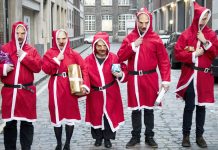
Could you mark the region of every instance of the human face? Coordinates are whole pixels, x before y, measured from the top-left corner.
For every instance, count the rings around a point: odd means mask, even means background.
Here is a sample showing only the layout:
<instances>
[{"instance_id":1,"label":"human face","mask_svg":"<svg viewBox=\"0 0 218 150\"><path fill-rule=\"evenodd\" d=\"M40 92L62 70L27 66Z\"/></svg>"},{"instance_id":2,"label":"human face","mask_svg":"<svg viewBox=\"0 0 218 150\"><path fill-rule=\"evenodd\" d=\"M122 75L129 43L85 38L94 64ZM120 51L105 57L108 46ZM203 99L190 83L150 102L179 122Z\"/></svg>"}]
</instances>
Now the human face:
<instances>
[{"instance_id":1,"label":"human face","mask_svg":"<svg viewBox=\"0 0 218 150\"><path fill-rule=\"evenodd\" d=\"M17 39L20 45L21 44L22 44L25 39L25 34L26 34L25 30L23 26L18 26L16 31Z\"/></svg>"},{"instance_id":2,"label":"human face","mask_svg":"<svg viewBox=\"0 0 218 150\"><path fill-rule=\"evenodd\" d=\"M67 41L67 36L65 32L64 31L60 31L58 35L57 36L57 41L58 45L61 50L63 49Z\"/></svg>"},{"instance_id":3,"label":"human face","mask_svg":"<svg viewBox=\"0 0 218 150\"><path fill-rule=\"evenodd\" d=\"M106 44L105 45L104 41L100 40L95 44L96 48L96 54L101 57L106 57L107 51L108 50Z\"/></svg>"},{"instance_id":4,"label":"human face","mask_svg":"<svg viewBox=\"0 0 218 150\"><path fill-rule=\"evenodd\" d=\"M143 13L139 15L138 18L138 28L141 32L145 32L147 28L149 23L149 19L148 15L147 15Z\"/></svg>"},{"instance_id":5,"label":"human face","mask_svg":"<svg viewBox=\"0 0 218 150\"><path fill-rule=\"evenodd\" d=\"M209 13L207 12L203 17L201 21L200 19L200 24L199 22L200 28L201 28L207 24L209 17Z\"/></svg>"}]
</instances>

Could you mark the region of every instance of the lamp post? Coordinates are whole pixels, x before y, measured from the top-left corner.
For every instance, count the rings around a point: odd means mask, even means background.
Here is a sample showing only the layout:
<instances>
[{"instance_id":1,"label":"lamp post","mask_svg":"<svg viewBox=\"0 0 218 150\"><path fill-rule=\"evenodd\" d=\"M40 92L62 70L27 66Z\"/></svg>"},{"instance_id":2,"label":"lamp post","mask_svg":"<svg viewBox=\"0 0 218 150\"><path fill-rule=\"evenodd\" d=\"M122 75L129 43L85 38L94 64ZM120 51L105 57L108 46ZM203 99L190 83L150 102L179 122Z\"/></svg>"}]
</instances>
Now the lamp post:
<instances>
[{"instance_id":1,"label":"lamp post","mask_svg":"<svg viewBox=\"0 0 218 150\"><path fill-rule=\"evenodd\" d=\"M172 18L169 22L170 26L170 31L172 32L173 25L173 21Z\"/></svg>"}]
</instances>

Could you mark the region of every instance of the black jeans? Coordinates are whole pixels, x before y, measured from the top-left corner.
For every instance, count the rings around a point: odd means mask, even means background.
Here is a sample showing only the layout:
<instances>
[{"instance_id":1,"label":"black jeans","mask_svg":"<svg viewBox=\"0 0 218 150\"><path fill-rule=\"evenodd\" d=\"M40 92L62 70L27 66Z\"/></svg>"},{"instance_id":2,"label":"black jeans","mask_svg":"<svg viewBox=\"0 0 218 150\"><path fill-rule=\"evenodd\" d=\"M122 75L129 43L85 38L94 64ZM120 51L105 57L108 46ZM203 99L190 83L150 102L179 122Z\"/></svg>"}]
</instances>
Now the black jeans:
<instances>
[{"instance_id":1,"label":"black jeans","mask_svg":"<svg viewBox=\"0 0 218 150\"><path fill-rule=\"evenodd\" d=\"M193 80L189 85L186 92L184 97L185 101L185 105L183 117L183 135L190 135L191 126L192 124L192 120L193 112L195 108L195 96L193 84ZM196 104L196 136L202 136L204 131L205 115L206 115L205 106L197 106Z\"/></svg>"},{"instance_id":2,"label":"black jeans","mask_svg":"<svg viewBox=\"0 0 218 150\"><path fill-rule=\"evenodd\" d=\"M17 132L17 121L15 120L11 120L13 121L6 122L6 126L4 128L4 140L5 150L16 150ZM31 122L23 121L21 121L20 128L20 141L22 150L30 150L33 140L33 136L34 128Z\"/></svg>"},{"instance_id":3,"label":"black jeans","mask_svg":"<svg viewBox=\"0 0 218 150\"><path fill-rule=\"evenodd\" d=\"M116 134L117 133L112 131L107 119L104 114L104 130L100 129L102 128L98 129L93 129L95 128L91 127L91 132L93 139L115 139Z\"/></svg>"},{"instance_id":4,"label":"black jeans","mask_svg":"<svg viewBox=\"0 0 218 150\"><path fill-rule=\"evenodd\" d=\"M131 118L132 120L132 124L133 130L131 132L133 138L140 139L141 135L139 134L141 134L142 124L142 114L141 110L134 110L133 109ZM146 129L145 128L145 133L144 133L146 137L154 137L154 131L153 133L154 123L154 118L153 109L144 109L144 122Z\"/></svg>"}]
</instances>

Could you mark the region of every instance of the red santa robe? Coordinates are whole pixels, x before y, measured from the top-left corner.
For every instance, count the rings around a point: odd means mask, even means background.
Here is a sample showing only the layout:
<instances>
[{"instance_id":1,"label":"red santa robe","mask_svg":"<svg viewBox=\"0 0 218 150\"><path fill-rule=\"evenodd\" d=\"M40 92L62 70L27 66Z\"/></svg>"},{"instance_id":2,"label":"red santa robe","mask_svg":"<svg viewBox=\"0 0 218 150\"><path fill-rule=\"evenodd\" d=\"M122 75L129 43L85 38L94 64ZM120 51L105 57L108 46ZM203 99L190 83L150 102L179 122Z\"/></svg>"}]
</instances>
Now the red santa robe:
<instances>
[{"instance_id":1,"label":"red santa robe","mask_svg":"<svg viewBox=\"0 0 218 150\"><path fill-rule=\"evenodd\" d=\"M34 73L38 73L41 69L41 65L42 61L36 49L26 43L27 35L27 25L22 22L16 22L12 27L11 41L8 43L2 46L2 50L10 55L14 68L13 70L7 73L6 70L6 64L0 64L0 73L1 81L5 84L15 85L20 84L29 84L33 83L34 79ZM37 118L36 109L36 87L33 85L29 86L34 92L21 88L22 89L7 87L3 86L1 91L2 97L2 117L4 121L21 120L30 122L34 122ZM18 26L23 26L25 30L25 38L21 46L19 44L16 32ZM17 51L21 49L25 52L18 59L17 55Z\"/></svg>"},{"instance_id":2,"label":"red santa robe","mask_svg":"<svg viewBox=\"0 0 218 150\"><path fill-rule=\"evenodd\" d=\"M195 2L194 3L194 16L193 21L190 27L183 32L180 36L175 46L175 57L178 61L191 65L202 68L210 68L212 62L216 55L216 46L215 48L214 43L216 40L216 35L214 31L213 31L207 26L206 25L200 29L200 28L199 24L205 13L209 12L209 18L212 12L208 9L199 5ZM181 74L177 87L176 92L178 97L184 98L184 95L187 88L191 81L193 80L195 96L195 104L201 106L210 105L214 103L214 79L213 75L209 72L210 73L205 73L202 71L194 70L186 65L183 65L181 70ZM200 46L205 50L203 55L195 58L195 53L189 52L184 48L187 46L192 46L196 49L197 46ZM205 47L197 38L197 34L199 30L201 30L207 40L208 40L209 44Z\"/></svg>"},{"instance_id":3,"label":"red santa robe","mask_svg":"<svg viewBox=\"0 0 218 150\"><path fill-rule=\"evenodd\" d=\"M86 117L85 119L86 123L91 125L94 129L100 128L104 129L104 125L103 118L104 113L108 121L112 131L114 132L119 129L120 125L124 124L124 116L121 96L119 86L117 82L118 81L115 81L112 86L109 87L103 90L97 91L91 89L91 91L89 95L87 95L86 108ZM90 84L91 86L100 87L110 83L115 80L115 78L112 73L111 70L112 64L117 64L118 62L118 58L114 53L110 52L109 37L107 33L103 32L98 32L94 37L94 39L92 45L93 53L88 56L85 60L85 61L88 66L89 72ZM95 55L96 53L95 51L96 43L100 40L104 41L105 45L107 46L108 52L106 57L103 63L101 64L100 65ZM125 74L121 80L121 81L125 81Z\"/></svg>"},{"instance_id":4,"label":"red santa robe","mask_svg":"<svg viewBox=\"0 0 218 150\"><path fill-rule=\"evenodd\" d=\"M158 67L159 68L162 80L162 83L169 84L170 80L170 64L167 52L159 36L153 31L152 26L152 15L148 12L146 8L142 8L136 15L138 16L143 13L149 17L149 23L145 32L141 35L136 21L135 27L133 30L123 41L119 50L117 54L120 62L128 60L128 71L147 71L154 70ZM149 74L139 75L129 75L127 84L128 96L128 107L133 110L145 108L148 109L153 109L154 103L158 95L159 88L158 77L157 71ZM140 36L143 38L143 42L139 47L135 47L134 43Z\"/></svg>"},{"instance_id":5,"label":"red santa robe","mask_svg":"<svg viewBox=\"0 0 218 150\"><path fill-rule=\"evenodd\" d=\"M70 86L69 79L67 76L54 76L54 74L68 73L68 66L72 64L79 64L82 72L83 80L83 86L87 88L89 91L89 80L88 76L87 67L84 62L82 58L77 52L70 48L69 39L66 43L62 51L64 55L64 59L61 61L57 60L57 56L61 51L57 42L57 35L58 35L60 31L64 31L67 35L66 31L61 29L62 30L59 30L53 31L52 35L53 39L52 44L52 48L51 48L47 51L43 57L43 62L42 69L45 73L50 75L50 79L48 84L49 96L49 108L52 125L56 126L57 127L61 126L63 124L73 125L81 120L81 118L78 103L78 98L76 95L72 95L70 90Z\"/></svg>"}]
</instances>

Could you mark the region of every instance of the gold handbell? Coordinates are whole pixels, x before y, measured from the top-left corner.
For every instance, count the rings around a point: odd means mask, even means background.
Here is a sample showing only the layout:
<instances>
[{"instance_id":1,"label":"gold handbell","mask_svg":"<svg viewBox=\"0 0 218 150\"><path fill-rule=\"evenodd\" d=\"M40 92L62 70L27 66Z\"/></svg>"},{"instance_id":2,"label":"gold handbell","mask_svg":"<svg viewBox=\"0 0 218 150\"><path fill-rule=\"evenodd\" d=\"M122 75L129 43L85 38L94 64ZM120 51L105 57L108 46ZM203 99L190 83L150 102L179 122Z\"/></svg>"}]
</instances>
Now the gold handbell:
<instances>
[{"instance_id":1,"label":"gold handbell","mask_svg":"<svg viewBox=\"0 0 218 150\"><path fill-rule=\"evenodd\" d=\"M80 66L76 64L72 64L68 66L68 75L70 83L71 94L74 94L79 96L84 95L82 92L82 87L81 87L83 83L82 75Z\"/></svg>"}]
</instances>

